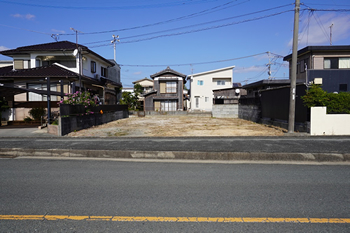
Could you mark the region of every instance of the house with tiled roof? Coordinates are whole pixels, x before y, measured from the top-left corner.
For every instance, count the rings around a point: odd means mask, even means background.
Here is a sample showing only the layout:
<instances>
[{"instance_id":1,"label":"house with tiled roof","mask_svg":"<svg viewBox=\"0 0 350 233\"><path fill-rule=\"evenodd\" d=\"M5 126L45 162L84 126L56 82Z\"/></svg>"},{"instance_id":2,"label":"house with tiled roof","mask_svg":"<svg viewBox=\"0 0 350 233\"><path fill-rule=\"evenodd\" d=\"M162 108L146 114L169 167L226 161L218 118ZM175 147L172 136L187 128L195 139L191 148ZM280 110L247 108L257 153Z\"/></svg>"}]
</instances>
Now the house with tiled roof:
<instances>
[{"instance_id":1,"label":"house with tiled roof","mask_svg":"<svg viewBox=\"0 0 350 233\"><path fill-rule=\"evenodd\" d=\"M11 108L10 120L22 120L26 117L29 110L34 107L43 107L47 106L47 91L49 86L52 107L58 107L58 103L65 94L88 90L100 98L102 104L116 104L119 99L119 91L122 86L120 79L120 66L113 60L109 60L94 52L85 46L67 41L56 42L19 47L15 49L0 51L0 54L13 58L12 64L9 66L0 67L0 92L1 97L5 97Z\"/></svg>"},{"instance_id":2,"label":"house with tiled roof","mask_svg":"<svg viewBox=\"0 0 350 233\"><path fill-rule=\"evenodd\" d=\"M174 70L169 67L165 69L150 76L153 81L153 89L144 95L144 111L180 111L184 110L184 103L183 88L186 81L186 75L178 72Z\"/></svg>"}]
</instances>

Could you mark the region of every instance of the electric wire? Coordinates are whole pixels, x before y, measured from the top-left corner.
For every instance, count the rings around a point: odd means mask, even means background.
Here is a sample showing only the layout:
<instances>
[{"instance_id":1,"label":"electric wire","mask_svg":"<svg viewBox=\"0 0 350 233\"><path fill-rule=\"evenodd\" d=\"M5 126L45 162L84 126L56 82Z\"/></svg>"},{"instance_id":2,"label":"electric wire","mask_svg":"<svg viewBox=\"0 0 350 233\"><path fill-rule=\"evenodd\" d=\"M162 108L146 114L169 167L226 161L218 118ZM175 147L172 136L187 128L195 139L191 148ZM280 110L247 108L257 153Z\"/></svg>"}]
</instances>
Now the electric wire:
<instances>
[{"instance_id":1,"label":"electric wire","mask_svg":"<svg viewBox=\"0 0 350 233\"><path fill-rule=\"evenodd\" d=\"M262 55L267 53L269 52L264 52L262 53L261 53L250 55L245 56L241 57L228 59L222 60L211 61L205 62L190 63L180 64L171 64L153 65L138 65L124 64L120 64L120 66L135 67L156 67L173 66L183 66L198 65L211 64L224 62L236 60L240 60L243 59L257 56ZM278 56L280 56L279 54Z\"/></svg>"},{"instance_id":2,"label":"electric wire","mask_svg":"<svg viewBox=\"0 0 350 233\"><path fill-rule=\"evenodd\" d=\"M127 28L116 29L104 31L91 32L85 33L81 33L86 35L95 34L101 34L108 33L119 32L137 29L160 25L173 22L187 19L211 13L231 7L239 5L247 2L251 0L247 0L241 3L235 4L230 6L231 3L238 1L236 0L235 1L231 1L227 3L217 6L198 12L183 16L176 18L158 22L144 25L131 27ZM60 34L63 35L75 35L73 34ZM218 8L223 8L221 9Z\"/></svg>"},{"instance_id":3,"label":"electric wire","mask_svg":"<svg viewBox=\"0 0 350 233\"><path fill-rule=\"evenodd\" d=\"M48 8L60 9L77 10L90 10L94 11L101 10L122 10L141 9L158 8L176 6L191 5L200 4L203 2L213 2L218 0L200 0L184 1L186 0L180 1L175 1L171 3L167 3L151 4L143 4L124 6L74 6L70 6L50 5L38 4L23 2L19 2L0 0L0 2L17 5L33 7Z\"/></svg>"},{"instance_id":4,"label":"electric wire","mask_svg":"<svg viewBox=\"0 0 350 233\"><path fill-rule=\"evenodd\" d=\"M280 12L279 12L272 14L258 17L250 19L240 21L236 22L233 22L225 24L208 27L204 28L196 29L188 31L179 32L170 34L165 34L151 37L139 39L132 40L126 41L121 41L120 44L132 43L144 41L164 37L177 36L185 34L193 33L198 32L215 29L244 23L258 20L275 16L289 12L294 11L292 10L288 10ZM109 42L108 44L104 44L93 46L89 46L92 48L107 46L110 46Z\"/></svg>"}]
</instances>

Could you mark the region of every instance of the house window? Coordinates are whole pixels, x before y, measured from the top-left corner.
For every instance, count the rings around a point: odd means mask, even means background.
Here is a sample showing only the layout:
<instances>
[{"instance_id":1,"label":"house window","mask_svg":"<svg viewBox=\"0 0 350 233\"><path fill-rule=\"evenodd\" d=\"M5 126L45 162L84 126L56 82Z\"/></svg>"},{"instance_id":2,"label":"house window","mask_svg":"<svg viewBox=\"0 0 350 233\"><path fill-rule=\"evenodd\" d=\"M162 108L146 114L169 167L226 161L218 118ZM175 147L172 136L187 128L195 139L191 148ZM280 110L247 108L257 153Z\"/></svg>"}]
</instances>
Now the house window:
<instances>
[{"instance_id":1,"label":"house window","mask_svg":"<svg viewBox=\"0 0 350 233\"><path fill-rule=\"evenodd\" d=\"M339 69L350 69L350 58L339 58Z\"/></svg>"},{"instance_id":2,"label":"house window","mask_svg":"<svg viewBox=\"0 0 350 233\"><path fill-rule=\"evenodd\" d=\"M160 87L160 93L176 93L177 87L177 83L175 82L161 82L159 83Z\"/></svg>"},{"instance_id":3,"label":"house window","mask_svg":"<svg viewBox=\"0 0 350 233\"><path fill-rule=\"evenodd\" d=\"M17 70L25 68L24 67L24 61L22 60L16 60L18 59L14 60L14 69Z\"/></svg>"},{"instance_id":4,"label":"house window","mask_svg":"<svg viewBox=\"0 0 350 233\"><path fill-rule=\"evenodd\" d=\"M347 92L348 91L347 84L339 84L339 92Z\"/></svg>"},{"instance_id":5,"label":"house window","mask_svg":"<svg viewBox=\"0 0 350 233\"><path fill-rule=\"evenodd\" d=\"M324 69L338 69L339 65L338 64L338 60L340 59L336 58L324 58Z\"/></svg>"},{"instance_id":6,"label":"house window","mask_svg":"<svg viewBox=\"0 0 350 233\"><path fill-rule=\"evenodd\" d=\"M101 76L106 77L107 77L107 68L103 67L101 67Z\"/></svg>"},{"instance_id":7,"label":"house window","mask_svg":"<svg viewBox=\"0 0 350 233\"><path fill-rule=\"evenodd\" d=\"M205 97L205 102L208 102L209 101L209 97Z\"/></svg>"},{"instance_id":8,"label":"house window","mask_svg":"<svg viewBox=\"0 0 350 233\"><path fill-rule=\"evenodd\" d=\"M95 61L91 61L91 73L96 73L96 62Z\"/></svg>"},{"instance_id":9,"label":"house window","mask_svg":"<svg viewBox=\"0 0 350 233\"><path fill-rule=\"evenodd\" d=\"M225 81L223 80L219 80L218 82L217 80L217 85L225 85Z\"/></svg>"},{"instance_id":10,"label":"house window","mask_svg":"<svg viewBox=\"0 0 350 233\"><path fill-rule=\"evenodd\" d=\"M203 80L198 80L197 83L197 85L201 85L199 86L203 85Z\"/></svg>"},{"instance_id":11,"label":"house window","mask_svg":"<svg viewBox=\"0 0 350 233\"><path fill-rule=\"evenodd\" d=\"M166 93L176 93L176 82L166 82Z\"/></svg>"},{"instance_id":12,"label":"house window","mask_svg":"<svg viewBox=\"0 0 350 233\"><path fill-rule=\"evenodd\" d=\"M301 60L300 63L300 73L302 73L306 71L308 66L308 60L310 59L304 59L306 60Z\"/></svg>"},{"instance_id":13,"label":"house window","mask_svg":"<svg viewBox=\"0 0 350 233\"><path fill-rule=\"evenodd\" d=\"M177 102L174 100L168 100L160 102L161 106L161 111L176 111L177 106Z\"/></svg>"}]
</instances>

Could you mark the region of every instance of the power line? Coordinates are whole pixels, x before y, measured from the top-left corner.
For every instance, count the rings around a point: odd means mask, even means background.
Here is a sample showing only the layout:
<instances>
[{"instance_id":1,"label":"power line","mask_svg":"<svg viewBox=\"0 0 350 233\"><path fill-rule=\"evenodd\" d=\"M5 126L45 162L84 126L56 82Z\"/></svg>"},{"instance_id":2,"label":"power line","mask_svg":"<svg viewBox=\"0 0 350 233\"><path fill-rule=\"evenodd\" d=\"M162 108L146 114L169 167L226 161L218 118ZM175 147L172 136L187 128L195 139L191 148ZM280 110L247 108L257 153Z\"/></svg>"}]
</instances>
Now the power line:
<instances>
[{"instance_id":1,"label":"power line","mask_svg":"<svg viewBox=\"0 0 350 233\"><path fill-rule=\"evenodd\" d=\"M0 26L2 26L16 29L23 30L36 33L47 35L50 35L51 37L52 33L47 33L33 30L21 28L16 27L2 24L0 24Z\"/></svg>"},{"instance_id":2,"label":"power line","mask_svg":"<svg viewBox=\"0 0 350 233\"><path fill-rule=\"evenodd\" d=\"M218 0L194 0L188 1L184 0L178 1L174 1L170 3L148 4L141 5L143 4L124 6L71 6L66 6L52 5L36 4L24 2L20 2L8 1L0 0L0 2L17 5L34 7L47 8L61 9L78 10L91 10L95 11L100 10L122 10L141 9L158 8L176 6L191 5L200 4L204 2L213 2Z\"/></svg>"},{"instance_id":3,"label":"power line","mask_svg":"<svg viewBox=\"0 0 350 233\"><path fill-rule=\"evenodd\" d=\"M134 65L124 64L120 64L120 66L137 67L156 67L173 66L181 66L198 65L209 64L225 62L230 61L243 59L251 57L253 57L265 54L268 52L262 52L264 53L260 53L246 56L236 58L221 60L213 61L203 62L193 63L179 64L175 64L151 65ZM279 54L278 56L280 56Z\"/></svg>"},{"instance_id":4,"label":"power line","mask_svg":"<svg viewBox=\"0 0 350 233\"><path fill-rule=\"evenodd\" d=\"M90 34L100 34L107 33L118 32L143 28L159 25L165 24L168 23L187 19L211 13L231 7L239 5L249 1L251 0L247 0L241 3L231 5L232 3L237 1L238 0L234 0L224 4L217 6L198 12L183 16L176 18L149 24L138 26L130 27L128 28L116 29L105 31L101 31L85 33L83 33L87 35ZM73 35L71 34L61 34L64 35Z\"/></svg>"},{"instance_id":5,"label":"power line","mask_svg":"<svg viewBox=\"0 0 350 233\"><path fill-rule=\"evenodd\" d=\"M191 25L181 27L177 28L169 29L155 32L138 35L123 38L123 39L127 39L135 37L143 36L147 35L160 33L170 31L182 29L191 27L202 26L202 25L215 23L241 17L248 16L260 13L277 9L289 6L292 4L285 4L287 5L283 5L258 11L240 15L226 18L217 20L210 21L202 23ZM143 28L156 25L163 24L168 22L172 22L177 20L179 19L186 18L190 15L181 17L169 20L147 25L132 27L130 28L118 29L106 31L95 32L85 33L83 34L99 34L124 31L129 30L140 28ZM60 34L63 35L73 35L71 34Z\"/></svg>"},{"instance_id":6,"label":"power line","mask_svg":"<svg viewBox=\"0 0 350 233\"><path fill-rule=\"evenodd\" d=\"M220 25L213 26L205 28L198 29L187 31L180 32L169 34L165 34L151 37L140 39L125 41L122 42L122 44L139 42L142 41L150 40L163 37L177 36L180 35L192 33L209 30L220 28L243 23L254 21L266 18L271 17L285 13L293 11L294 10L288 10L286 11L280 12L268 15L258 17L251 19L244 20L236 22L229 23ZM101 47L105 46L109 46L109 44L100 44L102 45L91 46L91 48Z\"/></svg>"}]
</instances>

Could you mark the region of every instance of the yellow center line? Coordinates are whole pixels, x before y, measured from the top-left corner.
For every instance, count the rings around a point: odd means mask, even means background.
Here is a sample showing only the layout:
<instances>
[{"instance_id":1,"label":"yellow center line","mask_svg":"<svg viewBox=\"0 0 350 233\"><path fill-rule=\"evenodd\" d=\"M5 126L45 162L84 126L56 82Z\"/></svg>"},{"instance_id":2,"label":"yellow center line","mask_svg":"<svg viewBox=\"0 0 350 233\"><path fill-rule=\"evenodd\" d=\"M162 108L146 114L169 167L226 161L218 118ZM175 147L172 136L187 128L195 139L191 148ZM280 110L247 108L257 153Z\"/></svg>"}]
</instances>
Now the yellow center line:
<instances>
[{"instance_id":1,"label":"yellow center line","mask_svg":"<svg viewBox=\"0 0 350 233\"><path fill-rule=\"evenodd\" d=\"M53 221L57 220L92 221L106 221L129 222L214 222L237 223L317 223L350 224L350 218L291 218L251 217L184 217L163 217L141 216L83 216L61 215L0 215L0 220L44 220Z\"/></svg>"}]
</instances>

